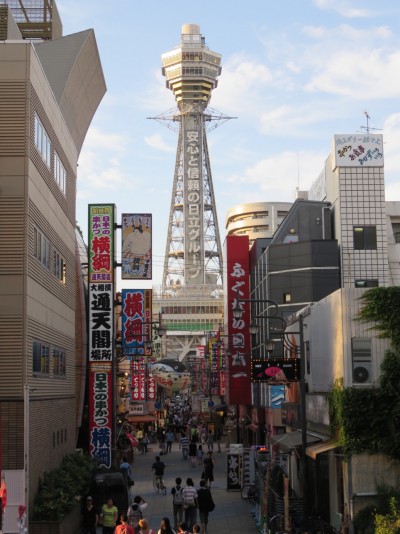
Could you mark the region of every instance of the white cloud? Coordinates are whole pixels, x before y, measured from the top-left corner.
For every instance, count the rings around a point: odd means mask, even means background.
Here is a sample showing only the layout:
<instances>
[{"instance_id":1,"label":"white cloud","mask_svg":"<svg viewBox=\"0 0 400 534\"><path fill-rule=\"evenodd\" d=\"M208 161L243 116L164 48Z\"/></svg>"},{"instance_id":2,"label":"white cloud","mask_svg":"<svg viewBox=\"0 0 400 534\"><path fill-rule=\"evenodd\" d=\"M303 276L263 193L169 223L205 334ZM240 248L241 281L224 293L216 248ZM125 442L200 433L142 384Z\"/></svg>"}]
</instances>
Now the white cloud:
<instances>
[{"instance_id":1,"label":"white cloud","mask_svg":"<svg viewBox=\"0 0 400 534\"><path fill-rule=\"evenodd\" d=\"M218 88L213 91L211 106L216 107L231 114L249 112L253 115L262 98L267 95L267 88L276 84L277 78L266 65L244 54L236 54L227 59L223 64L223 71L218 83Z\"/></svg>"},{"instance_id":2,"label":"white cloud","mask_svg":"<svg viewBox=\"0 0 400 534\"><path fill-rule=\"evenodd\" d=\"M254 165L246 169L242 176L234 175L227 178L228 183L227 194L234 192L236 188L241 190L240 202L275 201L294 201L296 186L301 190L307 190L317 178L323 167L327 154L312 152L298 152L286 151L261 160Z\"/></svg>"},{"instance_id":3,"label":"white cloud","mask_svg":"<svg viewBox=\"0 0 400 534\"><path fill-rule=\"evenodd\" d=\"M357 50L342 50L333 55L320 72L312 76L310 82L305 86L306 90L314 92L321 91L327 93L341 95L360 100L365 100L389 98L398 98L400 94L400 52L386 53L382 50L368 48L361 51L361 47Z\"/></svg>"},{"instance_id":4,"label":"white cloud","mask_svg":"<svg viewBox=\"0 0 400 534\"><path fill-rule=\"evenodd\" d=\"M349 0L339 1L341 0L314 0L315 5L319 8L325 10L329 10L334 11L346 18L369 18L373 17L376 13L370 10L363 8L352 7Z\"/></svg>"},{"instance_id":5,"label":"white cloud","mask_svg":"<svg viewBox=\"0 0 400 534\"><path fill-rule=\"evenodd\" d=\"M165 152L175 152L176 148L176 146L172 146L165 142L161 135L159 134L155 134L151 136L149 136L144 138L146 144L155 149L158 150Z\"/></svg>"}]
</instances>

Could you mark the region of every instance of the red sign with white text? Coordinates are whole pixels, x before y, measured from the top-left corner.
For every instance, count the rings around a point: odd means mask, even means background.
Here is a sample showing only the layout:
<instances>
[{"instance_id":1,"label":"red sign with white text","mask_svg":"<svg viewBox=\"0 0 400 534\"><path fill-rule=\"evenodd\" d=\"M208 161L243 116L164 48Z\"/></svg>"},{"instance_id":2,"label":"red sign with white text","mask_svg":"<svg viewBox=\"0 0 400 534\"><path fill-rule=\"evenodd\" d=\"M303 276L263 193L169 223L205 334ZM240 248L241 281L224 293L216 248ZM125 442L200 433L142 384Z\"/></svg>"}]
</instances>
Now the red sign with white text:
<instances>
[{"instance_id":1,"label":"red sign with white text","mask_svg":"<svg viewBox=\"0 0 400 534\"><path fill-rule=\"evenodd\" d=\"M228 376L228 391L230 404L251 404L251 386L250 341L249 327L250 319L250 307L248 302L239 301L249 299L249 241L248 236L227 236L225 242L225 255L226 261L225 286L227 294L225 315L227 324L230 354L227 358ZM238 303L243 311L241 319L234 319L232 311Z\"/></svg>"}]
</instances>

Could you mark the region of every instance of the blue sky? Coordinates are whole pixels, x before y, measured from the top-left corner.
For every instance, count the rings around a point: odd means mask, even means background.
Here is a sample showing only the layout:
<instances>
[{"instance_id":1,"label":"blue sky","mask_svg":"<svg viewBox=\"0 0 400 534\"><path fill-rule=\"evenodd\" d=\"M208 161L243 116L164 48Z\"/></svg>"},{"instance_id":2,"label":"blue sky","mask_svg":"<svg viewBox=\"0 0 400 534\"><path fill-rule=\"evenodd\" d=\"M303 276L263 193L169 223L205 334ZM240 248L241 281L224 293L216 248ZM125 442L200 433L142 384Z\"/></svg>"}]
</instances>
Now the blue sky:
<instances>
[{"instance_id":1,"label":"blue sky","mask_svg":"<svg viewBox=\"0 0 400 534\"><path fill-rule=\"evenodd\" d=\"M295 188L307 189L322 170L334 134L353 133L366 125L365 110L371 118L370 126L380 129L384 136L386 193L387 200L400 200L400 2L395 0L288 0L279 3L268 0L204 0L200 2L152 0L116 0L111 3L104 0L58 0L57 4L63 21L64 35L94 27L108 90L95 116L81 152L78 171L77 220L86 233L87 203L116 203L119 216L124 212L153 212L154 235L153 284L161 283L173 179L177 135L155 121L146 119L171 109L176 103L161 74L161 55L179 44L182 24L199 24L209 49L222 54L222 71L218 87L213 93L210 105L227 115L237 117L210 133L208 137L221 240L225 235L225 217L228 209L238 203L257 201L293 201Z\"/></svg>"}]
</instances>

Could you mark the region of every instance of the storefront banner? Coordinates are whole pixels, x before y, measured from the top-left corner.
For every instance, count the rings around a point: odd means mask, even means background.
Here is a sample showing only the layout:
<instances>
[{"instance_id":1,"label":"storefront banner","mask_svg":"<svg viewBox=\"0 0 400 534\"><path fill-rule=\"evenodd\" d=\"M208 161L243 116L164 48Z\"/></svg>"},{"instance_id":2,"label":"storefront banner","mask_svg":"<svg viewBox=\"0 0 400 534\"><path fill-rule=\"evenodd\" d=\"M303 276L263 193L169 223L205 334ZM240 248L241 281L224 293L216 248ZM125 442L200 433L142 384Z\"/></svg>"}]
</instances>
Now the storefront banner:
<instances>
[{"instance_id":1,"label":"storefront banner","mask_svg":"<svg viewBox=\"0 0 400 534\"><path fill-rule=\"evenodd\" d=\"M225 242L225 256L226 260L225 285L227 292L225 315L227 323L227 329L230 342L231 354L228 365L229 373L228 377L229 383L229 404L251 404L250 333L249 335L250 312L249 302L240 302L249 299L249 241L248 236L227 236ZM243 312L241 319L234 319L232 310L238 305L242 308Z\"/></svg>"},{"instance_id":2,"label":"storefront banner","mask_svg":"<svg viewBox=\"0 0 400 534\"><path fill-rule=\"evenodd\" d=\"M227 453L227 490L241 490L242 468L242 454L237 454Z\"/></svg>"},{"instance_id":3,"label":"storefront banner","mask_svg":"<svg viewBox=\"0 0 400 534\"><path fill-rule=\"evenodd\" d=\"M112 369L111 364L106 364L90 363L89 373L89 447L91 456L96 458L98 467L111 468L112 435L113 400L112 389Z\"/></svg>"},{"instance_id":4,"label":"storefront banner","mask_svg":"<svg viewBox=\"0 0 400 534\"><path fill-rule=\"evenodd\" d=\"M152 290L148 289L122 289L122 345L124 352L129 354L150 356L152 352L151 348L145 347L146 341L151 341L152 337Z\"/></svg>"},{"instance_id":5,"label":"storefront banner","mask_svg":"<svg viewBox=\"0 0 400 534\"><path fill-rule=\"evenodd\" d=\"M94 283L89 285L89 338L88 342L89 348L89 361L112 361L113 349L113 335L114 329L113 308L114 292L112 283Z\"/></svg>"},{"instance_id":6,"label":"storefront banner","mask_svg":"<svg viewBox=\"0 0 400 534\"><path fill-rule=\"evenodd\" d=\"M89 205L89 219L88 223L89 235L88 253L89 269L89 283L94 282L113 282L114 274L114 205L108 205L100 204L98 205Z\"/></svg>"},{"instance_id":7,"label":"storefront banner","mask_svg":"<svg viewBox=\"0 0 400 534\"><path fill-rule=\"evenodd\" d=\"M152 214L122 214L122 257L121 261L122 265L121 274L121 279L129 279L152 280Z\"/></svg>"},{"instance_id":8,"label":"storefront banner","mask_svg":"<svg viewBox=\"0 0 400 534\"><path fill-rule=\"evenodd\" d=\"M132 372L131 374L132 378L131 387L131 391L132 401L142 401L146 400L145 390L146 386L146 365L142 357L141 359L136 359L132 361Z\"/></svg>"}]
</instances>

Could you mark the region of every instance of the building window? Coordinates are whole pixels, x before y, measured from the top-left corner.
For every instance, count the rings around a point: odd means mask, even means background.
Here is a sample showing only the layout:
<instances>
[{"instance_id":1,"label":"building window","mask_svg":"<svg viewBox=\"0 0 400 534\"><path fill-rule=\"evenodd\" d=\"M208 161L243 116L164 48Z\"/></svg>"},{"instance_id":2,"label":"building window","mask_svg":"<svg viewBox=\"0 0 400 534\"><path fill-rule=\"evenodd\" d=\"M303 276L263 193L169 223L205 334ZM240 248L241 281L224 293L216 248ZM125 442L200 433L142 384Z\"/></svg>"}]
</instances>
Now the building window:
<instances>
[{"instance_id":1,"label":"building window","mask_svg":"<svg viewBox=\"0 0 400 534\"><path fill-rule=\"evenodd\" d=\"M50 169L51 161L51 142L49 137L44 127L37 114L35 114L34 123L35 130L34 133L34 139L35 145L43 160Z\"/></svg>"},{"instance_id":2,"label":"building window","mask_svg":"<svg viewBox=\"0 0 400 534\"><path fill-rule=\"evenodd\" d=\"M61 283L65 284L66 280L66 264L65 260L61 255L56 249L53 249L53 273L56 277Z\"/></svg>"},{"instance_id":3,"label":"building window","mask_svg":"<svg viewBox=\"0 0 400 534\"><path fill-rule=\"evenodd\" d=\"M54 152L54 178L58 186L63 194L65 195L66 189L66 183L67 175L66 170L62 163L58 154L55 150Z\"/></svg>"},{"instance_id":4,"label":"building window","mask_svg":"<svg viewBox=\"0 0 400 534\"><path fill-rule=\"evenodd\" d=\"M284 293L283 298L283 302L286 303L290 303L291 301L291 293Z\"/></svg>"},{"instance_id":5,"label":"building window","mask_svg":"<svg viewBox=\"0 0 400 534\"><path fill-rule=\"evenodd\" d=\"M358 280L355 280L355 287L358 288L365 288L378 287L378 280L373 280L362 279Z\"/></svg>"},{"instance_id":6,"label":"building window","mask_svg":"<svg viewBox=\"0 0 400 534\"><path fill-rule=\"evenodd\" d=\"M66 375L66 354L65 350L54 348L53 351L53 372L54 376L63 377L67 376Z\"/></svg>"},{"instance_id":7,"label":"building window","mask_svg":"<svg viewBox=\"0 0 400 534\"><path fill-rule=\"evenodd\" d=\"M376 226L357 226L353 227L354 249L357 250L375 250L377 247Z\"/></svg>"},{"instance_id":8,"label":"building window","mask_svg":"<svg viewBox=\"0 0 400 534\"><path fill-rule=\"evenodd\" d=\"M280 217L285 217L287 215L288 211L286 211L278 210L277 212L277 216Z\"/></svg>"},{"instance_id":9,"label":"building window","mask_svg":"<svg viewBox=\"0 0 400 534\"><path fill-rule=\"evenodd\" d=\"M392 223L392 227L395 243L400 243L400 223Z\"/></svg>"},{"instance_id":10,"label":"building window","mask_svg":"<svg viewBox=\"0 0 400 534\"><path fill-rule=\"evenodd\" d=\"M49 346L42 343L38 341L33 341L33 374L49 375Z\"/></svg>"},{"instance_id":11,"label":"building window","mask_svg":"<svg viewBox=\"0 0 400 534\"><path fill-rule=\"evenodd\" d=\"M372 359L371 346L371 338L352 338L351 344L352 352L352 362L353 384L362 384L371 383L372 379L371 374L371 363Z\"/></svg>"},{"instance_id":12,"label":"building window","mask_svg":"<svg viewBox=\"0 0 400 534\"><path fill-rule=\"evenodd\" d=\"M34 255L42 264L45 268L50 269L50 242L38 228L34 227Z\"/></svg>"}]
</instances>

